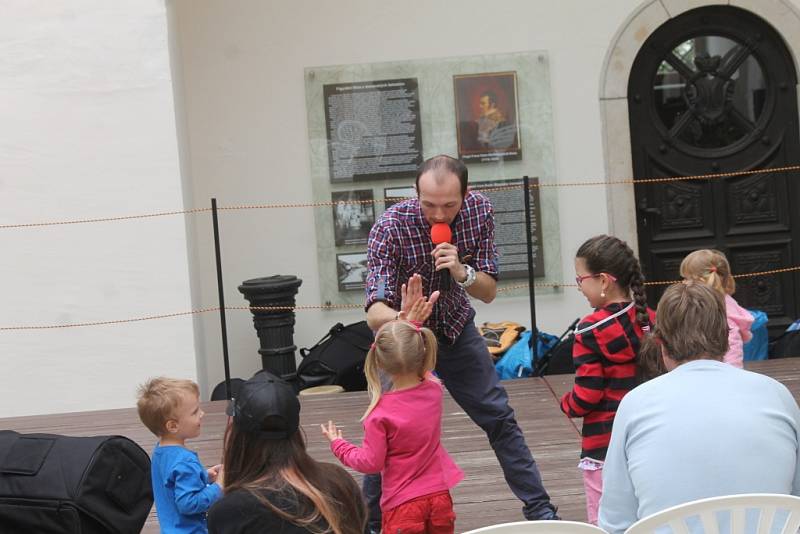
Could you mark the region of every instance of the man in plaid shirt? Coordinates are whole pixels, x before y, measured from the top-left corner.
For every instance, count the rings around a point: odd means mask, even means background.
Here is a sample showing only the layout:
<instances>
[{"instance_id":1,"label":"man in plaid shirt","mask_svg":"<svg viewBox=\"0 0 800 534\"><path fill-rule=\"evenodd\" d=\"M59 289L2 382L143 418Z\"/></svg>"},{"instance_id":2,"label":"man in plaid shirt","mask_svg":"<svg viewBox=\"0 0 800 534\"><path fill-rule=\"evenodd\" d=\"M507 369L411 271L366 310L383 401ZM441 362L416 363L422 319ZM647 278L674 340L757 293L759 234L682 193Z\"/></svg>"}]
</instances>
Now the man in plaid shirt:
<instances>
[{"instance_id":1,"label":"man in plaid shirt","mask_svg":"<svg viewBox=\"0 0 800 534\"><path fill-rule=\"evenodd\" d=\"M485 343L474 325L474 312L467 295L488 303L495 299L498 268L494 232L493 209L488 199L480 193L467 190L468 171L463 162L442 154L425 161L417 172L416 185L418 197L395 204L383 213L371 230L368 245L368 274L366 282L366 300L367 320L373 330L390 321L405 316L414 302L428 294L431 311L424 324L438 335L439 345L436 371L453 398L487 434L511 490L524 503L523 514L528 519L557 519L556 510L542 484L540 474L509 404L506 391L500 384ZM452 243L432 244L431 225L444 222L452 228ZM379 490L379 475L365 476L365 492L370 501ZM451 288L447 289L442 284L443 276L452 276ZM371 509L370 524L377 518Z\"/></svg>"}]
</instances>

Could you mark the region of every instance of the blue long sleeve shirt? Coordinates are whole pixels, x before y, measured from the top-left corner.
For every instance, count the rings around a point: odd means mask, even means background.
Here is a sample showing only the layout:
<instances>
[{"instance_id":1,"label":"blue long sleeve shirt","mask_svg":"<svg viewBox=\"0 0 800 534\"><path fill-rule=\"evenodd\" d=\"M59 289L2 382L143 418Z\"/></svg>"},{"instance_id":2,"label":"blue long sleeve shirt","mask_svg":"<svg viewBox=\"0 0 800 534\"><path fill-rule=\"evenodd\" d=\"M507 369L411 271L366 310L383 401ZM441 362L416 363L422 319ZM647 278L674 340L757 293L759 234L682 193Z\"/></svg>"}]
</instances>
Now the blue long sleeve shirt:
<instances>
[{"instance_id":1,"label":"blue long sleeve shirt","mask_svg":"<svg viewBox=\"0 0 800 534\"><path fill-rule=\"evenodd\" d=\"M212 504L222 496L222 489L217 483L209 484L207 471L201 463L196 453L178 445L162 446L156 445L152 455L151 468L153 491L157 514L162 534L207 534L206 513Z\"/></svg>"},{"instance_id":2,"label":"blue long sleeve shirt","mask_svg":"<svg viewBox=\"0 0 800 534\"><path fill-rule=\"evenodd\" d=\"M800 409L788 389L770 377L736 368L722 362L704 359L687 362L668 373L635 388L622 399L613 426L611 440L603 471L603 493L601 498L598 525L611 534L621 534L635 521L667 508L702 498L745 493L772 493L800 495Z\"/></svg>"}]
</instances>

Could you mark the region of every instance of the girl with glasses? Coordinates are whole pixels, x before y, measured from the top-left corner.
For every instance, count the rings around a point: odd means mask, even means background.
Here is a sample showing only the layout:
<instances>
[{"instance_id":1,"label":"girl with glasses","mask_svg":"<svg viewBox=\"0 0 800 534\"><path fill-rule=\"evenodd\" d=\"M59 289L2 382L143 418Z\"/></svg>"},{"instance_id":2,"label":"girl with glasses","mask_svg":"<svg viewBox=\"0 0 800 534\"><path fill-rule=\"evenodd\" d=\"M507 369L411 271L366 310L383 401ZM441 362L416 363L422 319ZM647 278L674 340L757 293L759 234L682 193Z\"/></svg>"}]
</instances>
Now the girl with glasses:
<instances>
[{"instance_id":1,"label":"girl with glasses","mask_svg":"<svg viewBox=\"0 0 800 534\"><path fill-rule=\"evenodd\" d=\"M578 466L582 471L586 496L588 521L596 525L599 502L602 491L602 469L608 447L616 409L623 396L637 385L645 373L639 357L644 337L650 332L656 316L647 306L643 277L638 259L624 241L612 236L600 235L587 240L577 251L575 260L576 280L579 290L595 310L580 321L574 333L573 359L576 370L574 387L561 398L561 409L568 417L583 417L581 461Z\"/></svg>"}]
</instances>

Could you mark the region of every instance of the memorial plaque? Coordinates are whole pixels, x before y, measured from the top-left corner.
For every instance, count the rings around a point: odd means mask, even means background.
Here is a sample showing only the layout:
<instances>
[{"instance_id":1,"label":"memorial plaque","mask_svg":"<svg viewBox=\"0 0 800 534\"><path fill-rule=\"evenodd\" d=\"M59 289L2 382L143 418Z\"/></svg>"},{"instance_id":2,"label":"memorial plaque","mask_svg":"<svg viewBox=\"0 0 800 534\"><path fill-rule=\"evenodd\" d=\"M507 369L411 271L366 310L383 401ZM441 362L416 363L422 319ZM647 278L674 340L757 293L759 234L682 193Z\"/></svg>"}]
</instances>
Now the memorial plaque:
<instances>
[{"instance_id":1,"label":"memorial plaque","mask_svg":"<svg viewBox=\"0 0 800 534\"><path fill-rule=\"evenodd\" d=\"M490 189L500 184L515 184L510 191L488 191L497 211L496 231L502 292L497 297L526 297L528 289L516 286L527 277L527 251L520 176L535 175L544 184L556 183L549 55L546 51L521 52L366 63L307 66L304 72L312 198L315 204L334 204L313 210L321 303L364 305L363 275L365 220L377 220L382 212L403 199L416 196L414 181L417 170L425 159L442 153L462 158L469 166L470 186ZM556 187L532 191L537 285L556 288L563 282L557 193ZM349 206L369 199L370 190L374 200L373 211Z\"/></svg>"},{"instance_id":2,"label":"memorial plaque","mask_svg":"<svg viewBox=\"0 0 800 534\"><path fill-rule=\"evenodd\" d=\"M400 178L413 176L422 161L422 147L417 78L339 84L327 84L323 86L329 163L330 182L334 183L387 178Z\"/></svg>"},{"instance_id":3,"label":"memorial plaque","mask_svg":"<svg viewBox=\"0 0 800 534\"><path fill-rule=\"evenodd\" d=\"M528 278L526 225L524 202L523 180L505 180L471 184L471 188L478 190L490 199L494 209L495 221L495 242L499 255L499 276L501 280L513 278ZM530 197L531 226L535 277L541 277L545 275L539 191L537 178L530 178ZM503 186L517 186L505 188ZM503 189L492 190L499 187Z\"/></svg>"}]
</instances>

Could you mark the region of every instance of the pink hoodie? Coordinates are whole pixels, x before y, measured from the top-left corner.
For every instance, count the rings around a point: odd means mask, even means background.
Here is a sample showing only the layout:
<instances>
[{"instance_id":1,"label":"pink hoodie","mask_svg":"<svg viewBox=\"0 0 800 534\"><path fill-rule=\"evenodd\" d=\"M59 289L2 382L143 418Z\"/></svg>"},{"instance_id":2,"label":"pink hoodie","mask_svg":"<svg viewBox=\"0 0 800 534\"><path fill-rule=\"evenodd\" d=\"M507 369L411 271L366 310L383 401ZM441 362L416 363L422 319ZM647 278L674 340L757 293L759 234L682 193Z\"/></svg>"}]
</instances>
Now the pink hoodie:
<instances>
[{"instance_id":1,"label":"pink hoodie","mask_svg":"<svg viewBox=\"0 0 800 534\"><path fill-rule=\"evenodd\" d=\"M724 362L739 368L743 368L743 345L751 339L752 335L750 328L753 322L753 317L748 311L740 306L730 295L726 295L725 300L728 328L729 326L729 349L723 359Z\"/></svg>"},{"instance_id":2,"label":"pink hoodie","mask_svg":"<svg viewBox=\"0 0 800 534\"><path fill-rule=\"evenodd\" d=\"M364 437L360 448L340 438L331 442L331 450L344 465L363 473L382 473L382 483L381 510L385 512L415 498L453 488L463 477L463 473L453 461L441 443L441 429L443 386L437 381L425 379L418 385L411 388L383 393L377 405L364 421Z\"/></svg>"}]
</instances>

